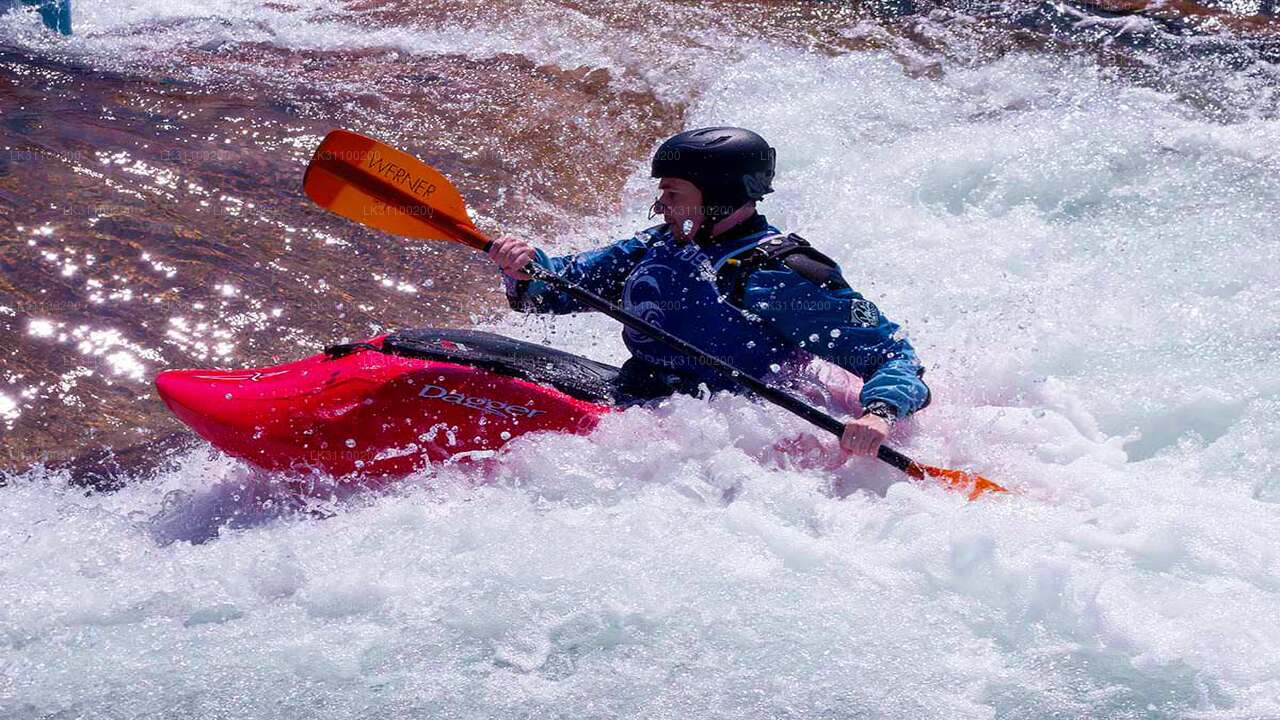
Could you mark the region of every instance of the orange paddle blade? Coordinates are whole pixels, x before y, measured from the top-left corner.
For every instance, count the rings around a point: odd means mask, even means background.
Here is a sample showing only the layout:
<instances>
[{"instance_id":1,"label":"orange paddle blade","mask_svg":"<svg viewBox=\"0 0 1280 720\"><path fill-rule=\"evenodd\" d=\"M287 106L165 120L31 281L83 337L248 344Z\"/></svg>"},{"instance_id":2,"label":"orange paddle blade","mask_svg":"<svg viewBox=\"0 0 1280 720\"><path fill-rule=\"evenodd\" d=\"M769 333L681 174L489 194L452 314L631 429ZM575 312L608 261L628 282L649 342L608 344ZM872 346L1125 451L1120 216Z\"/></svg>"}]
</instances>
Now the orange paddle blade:
<instances>
[{"instance_id":1,"label":"orange paddle blade","mask_svg":"<svg viewBox=\"0 0 1280 720\"><path fill-rule=\"evenodd\" d=\"M462 197L445 176L435 169L410 155L372 139L346 130L333 130L321 143L308 166L303 183L306 194L323 208L366 225L399 235L423 239L460 241L478 249L485 249L488 238L475 227L468 214Z\"/></svg>"},{"instance_id":2,"label":"orange paddle blade","mask_svg":"<svg viewBox=\"0 0 1280 720\"><path fill-rule=\"evenodd\" d=\"M914 463L906 469L907 474L914 478L921 480L931 480L939 483L951 490L966 492L969 500L973 500L985 494L1009 492L1006 488L982 476L968 472Z\"/></svg>"}]
</instances>

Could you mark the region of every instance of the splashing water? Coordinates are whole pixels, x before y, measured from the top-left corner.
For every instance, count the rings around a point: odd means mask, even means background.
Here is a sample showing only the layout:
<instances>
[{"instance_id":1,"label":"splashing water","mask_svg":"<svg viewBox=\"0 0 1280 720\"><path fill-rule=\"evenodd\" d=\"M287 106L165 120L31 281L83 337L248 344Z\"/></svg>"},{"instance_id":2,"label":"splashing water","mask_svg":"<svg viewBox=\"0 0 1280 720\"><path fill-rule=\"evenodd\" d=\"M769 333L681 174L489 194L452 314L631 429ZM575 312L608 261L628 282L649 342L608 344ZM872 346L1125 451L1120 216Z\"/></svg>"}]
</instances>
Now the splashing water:
<instances>
[{"instance_id":1,"label":"splashing water","mask_svg":"<svg viewBox=\"0 0 1280 720\"><path fill-rule=\"evenodd\" d=\"M0 489L3 673L0 713L7 717L494 717L1259 718L1280 716L1279 619L1280 385L1271 366L1280 352L1280 249L1272 221L1280 210L1280 127L1267 68L1156 66L1130 77L1107 57L1034 46L967 60L979 29L935 13L908 26L860 20L806 31L839 51L769 34L737 44L711 32L646 71L653 26L548 4L521 18L559 17L580 42L496 25L484 37L545 64L582 62L678 98L684 125L749 124L779 149L777 188L761 209L839 261L852 285L904 326L925 362L936 401L895 439L913 455L944 466L971 467L1019 490L1018 495L973 504L864 460L822 471L771 452L775 440L805 431L800 422L739 398L687 399L609 416L592 436L522 436L493 460L433 468L392 488L299 502L278 483L197 446L107 495L67 486L65 473L33 467ZM219 42L276 44L283 54L344 50L336 24L419 38L404 53L460 52L396 28L404 9L389 5L365 18L322 3L292 12L226 4L227 19L143 6L126 16L91 10L100 34L80 40L89 56L125 46L135 67L159 61L134 45L187 49L214 26L228 28ZM547 237L537 234L553 195L499 217L554 250L570 252L642 226L652 184L639 164L647 146L628 155L607 209L582 210ZM494 312L482 326L616 363L624 353L616 325L601 317L529 318ZM3 390L0 418L10 424L25 414L21 378ZM122 334L108 348L158 365L149 345ZM56 340L62 316L44 315L28 343ZM719 57L714 71L665 82L661 74ZM1228 90L1209 103L1205 72ZM701 10L687 9L698 28L717 27ZM258 296L252 273L231 286ZM29 318L0 314L25 335Z\"/></svg>"}]
</instances>

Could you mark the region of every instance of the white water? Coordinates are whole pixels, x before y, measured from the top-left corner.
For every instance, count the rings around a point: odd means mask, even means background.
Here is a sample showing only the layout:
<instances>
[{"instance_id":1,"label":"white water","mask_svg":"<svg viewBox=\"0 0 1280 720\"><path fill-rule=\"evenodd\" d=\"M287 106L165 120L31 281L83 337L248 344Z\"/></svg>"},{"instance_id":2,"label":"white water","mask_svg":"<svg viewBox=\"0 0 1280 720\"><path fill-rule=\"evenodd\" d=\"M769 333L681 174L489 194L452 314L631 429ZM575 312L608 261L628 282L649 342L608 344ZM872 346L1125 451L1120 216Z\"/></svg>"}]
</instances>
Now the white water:
<instances>
[{"instance_id":1,"label":"white water","mask_svg":"<svg viewBox=\"0 0 1280 720\"><path fill-rule=\"evenodd\" d=\"M835 473L778 468L765 448L800 424L739 399L677 400L657 411L631 411L609 419L593 436L521 438L481 486L476 471L443 467L388 494L355 496L275 519L254 509L212 543L158 542L204 536L218 512L253 505L234 498L242 470L197 451L168 474L111 495L81 495L38 473L1 491L0 713L7 717L433 717L1266 718L1280 716L1280 538L1280 375L1280 250L1274 219L1280 210L1280 122L1216 125L1171 97L1102 78L1092 63L1020 55L978 68L949 67L941 80L911 79L884 53L830 59L777 49L734 64L698 97L687 123L742 123L760 130L781 152L779 190L762 209L840 260L850 281L908 328L937 398L898 442L907 452L943 465L972 467L1019 490L1019 495L974 504L933 488L890 483L892 471L860 460ZM612 323L599 318L499 318L496 328L611 361L621 352ZM642 207L652 189L638 168L627 202ZM588 246L598 218L558 248ZM617 227L642 227L639 210Z\"/></svg>"},{"instance_id":2,"label":"white water","mask_svg":"<svg viewBox=\"0 0 1280 720\"><path fill-rule=\"evenodd\" d=\"M162 67L166 73L191 74L198 80L216 80L205 68L187 68L173 61L173 53L197 48L216 53L226 44L260 44L297 50L365 51L378 49L418 55L485 58L516 53L542 64L566 68L587 67L611 71L614 81L629 88L650 91L668 100L688 97L717 64L750 52L751 45L717 31L703 31L706 25L724 22L717 14L691 6L662 7L639 3L617 9L628 15L646 14L650 24L661 24L664 16L676 39L685 44L678 53L655 53L649 36L612 26L573 7L553 0L524 0L508 8L481 2L464 8L423 6L419 14L412 2L385 4L405 22L389 26L367 11L381 9L382 3L354 11L330 0L308 0L298 3L264 3L253 0L138 2L106 1L75 6L73 37L45 34L34 12L0 14L0 33L33 48L55 49L112 69ZM238 67L287 84L298 79L269 63L264 67ZM345 78L334 78L339 88Z\"/></svg>"}]
</instances>

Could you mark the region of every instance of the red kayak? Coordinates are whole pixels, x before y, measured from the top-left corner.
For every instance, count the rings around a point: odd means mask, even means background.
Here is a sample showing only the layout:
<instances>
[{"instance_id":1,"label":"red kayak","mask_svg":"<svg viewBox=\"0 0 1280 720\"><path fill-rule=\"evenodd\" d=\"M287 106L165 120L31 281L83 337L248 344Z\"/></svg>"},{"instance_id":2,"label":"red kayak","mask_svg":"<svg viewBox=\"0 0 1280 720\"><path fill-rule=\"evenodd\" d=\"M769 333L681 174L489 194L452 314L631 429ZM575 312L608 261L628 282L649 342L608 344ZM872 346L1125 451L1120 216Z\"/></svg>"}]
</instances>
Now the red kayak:
<instances>
[{"instance_id":1,"label":"red kayak","mask_svg":"<svg viewBox=\"0 0 1280 720\"><path fill-rule=\"evenodd\" d=\"M402 332L329 348L309 358L272 367L241 370L170 370L156 377L157 391L176 416L217 448L267 470L318 470L333 476L395 476L407 474L431 462L496 450L516 436L537 431L584 433L594 428L601 415L614 409L616 368L546 347L476 331L429 329Z\"/></svg>"}]
</instances>

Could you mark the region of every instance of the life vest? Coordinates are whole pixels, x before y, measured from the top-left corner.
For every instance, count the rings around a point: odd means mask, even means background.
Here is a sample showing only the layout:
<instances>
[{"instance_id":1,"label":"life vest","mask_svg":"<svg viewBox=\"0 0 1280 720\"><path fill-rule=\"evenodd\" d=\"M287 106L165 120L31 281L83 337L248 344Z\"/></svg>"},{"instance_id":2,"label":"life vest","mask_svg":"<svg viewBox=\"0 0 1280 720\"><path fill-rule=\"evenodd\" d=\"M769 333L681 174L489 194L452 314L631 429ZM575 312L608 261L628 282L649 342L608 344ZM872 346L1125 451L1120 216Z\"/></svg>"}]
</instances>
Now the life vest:
<instances>
[{"instance_id":1,"label":"life vest","mask_svg":"<svg viewBox=\"0 0 1280 720\"><path fill-rule=\"evenodd\" d=\"M795 344L772 329L766 321L742 307L742 293L751 271L800 252L810 257L808 244L796 236L784 236L772 226L753 234L703 246L689 242L678 242L660 226L644 231L650 238L648 250L629 275L623 290L623 305L628 311L755 376L765 376L793 360L799 351ZM681 380L705 383L711 391L737 388L737 384L714 369L639 333L625 328L624 341L634 358L680 376ZM839 279L833 263L828 260L827 271Z\"/></svg>"},{"instance_id":2,"label":"life vest","mask_svg":"<svg viewBox=\"0 0 1280 720\"><path fill-rule=\"evenodd\" d=\"M849 286L839 271L837 263L811 246L809 242L795 233L784 236L776 234L764 238L753 247L726 259L719 273L718 283L728 302L744 309L746 284L751 275L757 270L784 265L822 289L829 291L850 290Z\"/></svg>"}]
</instances>

